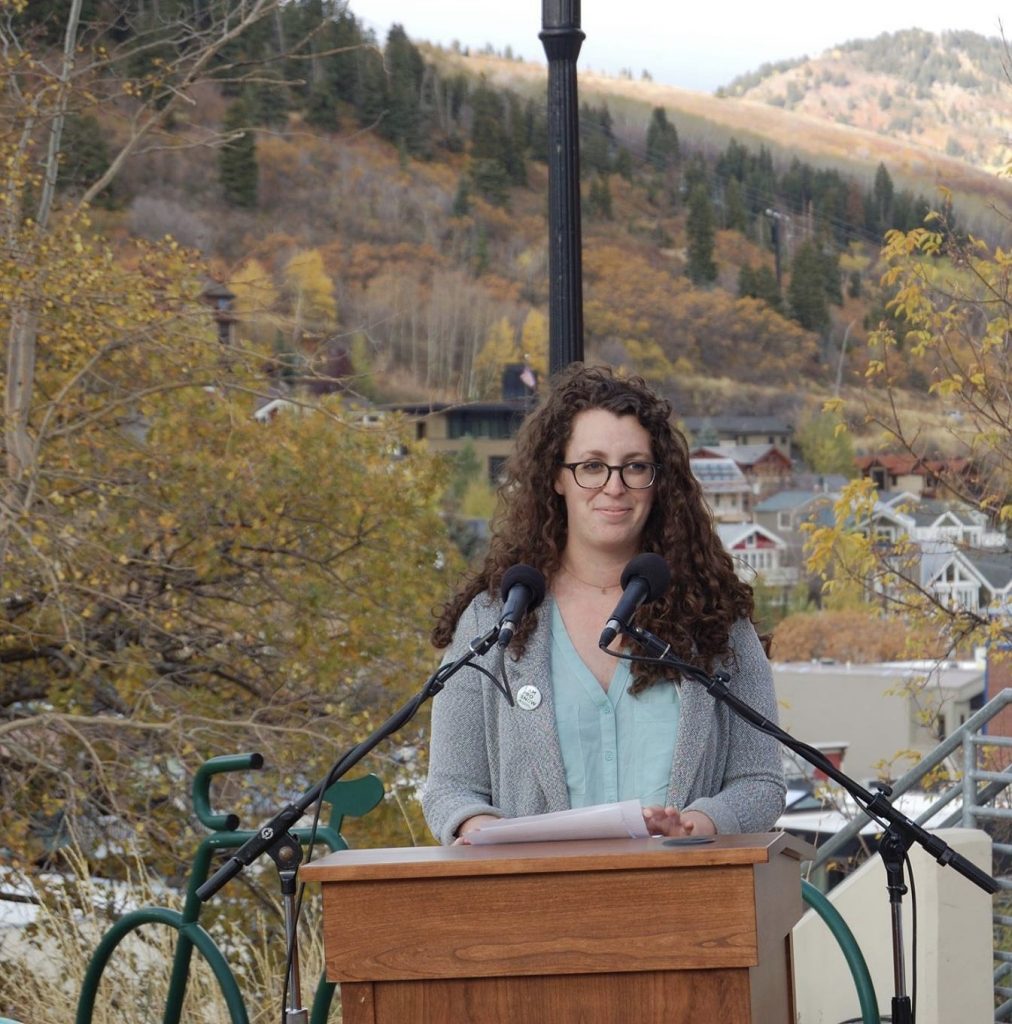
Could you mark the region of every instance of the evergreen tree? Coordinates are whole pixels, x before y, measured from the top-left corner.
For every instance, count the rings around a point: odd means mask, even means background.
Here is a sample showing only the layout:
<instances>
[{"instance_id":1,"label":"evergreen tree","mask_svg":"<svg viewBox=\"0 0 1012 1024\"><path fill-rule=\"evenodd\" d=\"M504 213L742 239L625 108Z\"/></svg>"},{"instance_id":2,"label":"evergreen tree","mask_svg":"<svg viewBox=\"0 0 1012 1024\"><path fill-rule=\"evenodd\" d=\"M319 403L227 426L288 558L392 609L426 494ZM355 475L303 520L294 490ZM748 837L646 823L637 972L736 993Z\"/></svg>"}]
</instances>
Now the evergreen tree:
<instances>
[{"instance_id":1,"label":"evergreen tree","mask_svg":"<svg viewBox=\"0 0 1012 1024\"><path fill-rule=\"evenodd\" d=\"M843 304L842 283L842 277L839 262L839 255L822 246L817 248L817 256L824 289L828 300L839 306Z\"/></svg>"},{"instance_id":2,"label":"evergreen tree","mask_svg":"<svg viewBox=\"0 0 1012 1024\"><path fill-rule=\"evenodd\" d=\"M466 176L462 175L458 183L458 187L453 202L451 210L451 215L455 217L462 217L467 216L470 212L471 207L470 198L470 192Z\"/></svg>"},{"instance_id":3,"label":"evergreen tree","mask_svg":"<svg viewBox=\"0 0 1012 1024\"><path fill-rule=\"evenodd\" d=\"M611 193L607 175L596 174L591 181L588 198L588 211L591 215L605 219L612 219L613 213Z\"/></svg>"},{"instance_id":4,"label":"evergreen tree","mask_svg":"<svg viewBox=\"0 0 1012 1024\"><path fill-rule=\"evenodd\" d=\"M98 120L94 116L69 113L66 118L63 131L63 150L57 182L59 188L80 193L99 177L108 167L110 159L108 148ZM99 198L100 204L108 206L112 201L112 189L107 189Z\"/></svg>"},{"instance_id":5,"label":"evergreen tree","mask_svg":"<svg viewBox=\"0 0 1012 1024\"><path fill-rule=\"evenodd\" d=\"M367 46L360 51L356 67L356 79L354 95L354 104L360 125L366 127L379 124L388 106L388 82L382 57L373 46Z\"/></svg>"},{"instance_id":6,"label":"evergreen tree","mask_svg":"<svg viewBox=\"0 0 1012 1024\"><path fill-rule=\"evenodd\" d=\"M547 163L549 152L547 117L542 105L529 100L525 113L525 120L527 127L527 145L531 158L543 163Z\"/></svg>"},{"instance_id":7,"label":"evergreen tree","mask_svg":"<svg viewBox=\"0 0 1012 1024\"><path fill-rule=\"evenodd\" d=\"M880 162L876 171L872 195L872 208L874 219L874 228L879 233L883 233L892 226L894 190L893 182L885 165Z\"/></svg>"},{"instance_id":8,"label":"evergreen tree","mask_svg":"<svg viewBox=\"0 0 1012 1024\"><path fill-rule=\"evenodd\" d=\"M680 148L677 130L667 117L665 110L657 106L652 113L646 136L646 160L657 171L664 171L677 165L680 160Z\"/></svg>"},{"instance_id":9,"label":"evergreen tree","mask_svg":"<svg viewBox=\"0 0 1012 1024\"><path fill-rule=\"evenodd\" d=\"M471 180L475 190L495 206L507 207L509 202L509 179L503 164L499 161L491 159L475 159L471 165Z\"/></svg>"},{"instance_id":10,"label":"evergreen tree","mask_svg":"<svg viewBox=\"0 0 1012 1024\"><path fill-rule=\"evenodd\" d=\"M286 87L280 82L271 81L255 82L249 87L245 97L251 120L255 125L276 129L286 126L290 101Z\"/></svg>"},{"instance_id":11,"label":"evergreen tree","mask_svg":"<svg viewBox=\"0 0 1012 1024\"><path fill-rule=\"evenodd\" d=\"M726 228L745 234L748 226L748 217L742 194L741 185L737 178L732 177L727 183L725 192L726 212Z\"/></svg>"},{"instance_id":12,"label":"evergreen tree","mask_svg":"<svg viewBox=\"0 0 1012 1024\"><path fill-rule=\"evenodd\" d=\"M387 108L380 125L380 133L412 154L418 153L422 149L423 135L421 131L420 102L421 88L425 67L420 53L407 36L402 26L396 23L389 31L385 49L385 64L388 71L388 89Z\"/></svg>"},{"instance_id":13,"label":"evergreen tree","mask_svg":"<svg viewBox=\"0 0 1012 1024\"><path fill-rule=\"evenodd\" d=\"M222 146L219 152L219 179L225 199L229 204L244 208L256 207L257 197L258 175L255 135L251 127L247 107L243 101L237 101L227 108L223 124L223 132L230 137Z\"/></svg>"},{"instance_id":14,"label":"evergreen tree","mask_svg":"<svg viewBox=\"0 0 1012 1024\"><path fill-rule=\"evenodd\" d=\"M350 103L355 101L359 65L362 57L363 33L353 14L346 10L334 21L331 36L334 52L328 59L327 68L333 91L337 99Z\"/></svg>"},{"instance_id":15,"label":"evergreen tree","mask_svg":"<svg viewBox=\"0 0 1012 1024\"><path fill-rule=\"evenodd\" d=\"M713 259L714 245L714 220L712 206L708 192L704 185L698 183L690 193L687 220L687 247L688 253L687 274L695 284L713 282L717 276L717 266Z\"/></svg>"},{"instance_id":16,"label":"evergreen tree","mask_svg":"<svg viewBox=\"0 0 1012 1024\"><path fill-rule=\"evenodd\" d=\"M595 109L584 103L582 108L579 125L580 131L580 160L581 172L587 175L608 173L611 169L612 153L614 142L611 132L611 118L606 105Z\"/></svg>"},{"instance_id":17,"label":"evergreen tree","mask_svg":"<svg viewBox=\"0 0 1012 1024\"><path fill-rule=\"evenodd\" d=\"M765 302L772 308L778 311L782 310L782 298L775 274L771 268L764 264L755 270L750 264L745 264L740 268L738 283L738 296L755 298Z\"/></svg>"},{"instance_id":18,"label":"evergreen tree","mask_svg":"<svg viewBox=\"0 0 1012 1024\"><path fill-rule=\"evenodd\" d=\"M336 131L339 125L336 100L334 94L326 84L320 83L311 87L305 109L305 119L308 124L326 131Z\"/></svg>"},{"instance_id":19,"label":"evergreen tree","mask_svg":"<svg viewBox=\"0 0 1012 1024\"><path fill-rule=\"evenodd\" d=\"M687 195L691 195L697 186L702 187L709 195L710 179L706 161L700 153L695 153L688 162L684 171L684 187Z\"/></svg>"},{"instance_id":20,"label":"evergreen tree","mask_svg":"<svg viewBox=\"0 0 1012 1024\"><path fill-rule=\"evenodd\" d=\"M806 240L797 250L791 265L791 278L788 288L788 300L791 318L804 328L813 331L822 331L829 325L829 313L823 271L823 261L820 253L812 241Z\"/></svg>"},{"instance_id":21,"label":"evergreen tree","mask_svg":"<svg viewBox=\"0 0 1012 1024\"><path fill-rule=\"evenodd\" d=\"M755 277L755 297L764 301L772 308L779 312L783 310L783 297L774 270L764 263L757 269Z\"/></svg>"},{"instance_id":22,"label":"evergreen tree","mask_svg":"<svg viewBox=\"0 0 1012 1024\"><path fill-rule=\"evenodd\" d=\"M509 145L505 131L506 114L502 96L482 80L471 96L472 123L471 134L472 156L477 159L486 159L496 161L505 165L505 155Z\"/></svg>"},{"instance_id":23,"label":"evergreen tree","mask_svg":"<svg viewBox=\"0 0 1012 1024\"><path fill-rule=\"evenodd\" d=\"M472 118L471 141L472 168L471 175L475 189L495 204L506 206L509 184L521 185L526 183L526 169L523 152L519 148L522 143L522 134L511 131L510 119L515 117L518 123L523 122L523 110L511 93L508 98L510 117L507 116L507 105L502 95L482 81L471 97Z\"/></svg>"},{"instance_id":24,"label":"evergreen tree","mask_svg":"<svg viewBox=\"0 0 1012 1024\"><path fill-rule=\"evenodd\" d=\"M715 170L718 177L737 180L742 183L745 179L750 158L748 148L732 138L726 150L718 159Z\"/></svg>"},{"instance_id":25,"label":"evergreen tree","mask_svg":"<svg viewBox=\"0 0 1012 1024\"><path fill-rule=\"evenodd\" d=\"M633 167L631 155L625 147L620 147L617 152L614 164L614 171L625 180L631 182L633 177Z\"/></svg>"},{"instance_id":26,"label":"evergreen tree","mask_svg":"<svg viewBox=\"0 0 1012 1024\"><path fill-rule=\"evenodd\" d=\"M754 269L750 263L746 263L741 266L739 270L738 281L738 291L739 297L756 297L756 274Z\"/></svg>"},{"instance_id":27,"label":"evergreen tree","mask_svg":"<svg viewBox=\"0 0 1012 1024\"><path fill-rule=\"evenodd\" d=\"M527 186L527 169L525 155L527 147L526 138L526 125L523 108L519 97L512 92L508 94L509 128L506 138L506 146L504 156L504 164L511 183L516 186Z\"/></svg>"}]
</instances>

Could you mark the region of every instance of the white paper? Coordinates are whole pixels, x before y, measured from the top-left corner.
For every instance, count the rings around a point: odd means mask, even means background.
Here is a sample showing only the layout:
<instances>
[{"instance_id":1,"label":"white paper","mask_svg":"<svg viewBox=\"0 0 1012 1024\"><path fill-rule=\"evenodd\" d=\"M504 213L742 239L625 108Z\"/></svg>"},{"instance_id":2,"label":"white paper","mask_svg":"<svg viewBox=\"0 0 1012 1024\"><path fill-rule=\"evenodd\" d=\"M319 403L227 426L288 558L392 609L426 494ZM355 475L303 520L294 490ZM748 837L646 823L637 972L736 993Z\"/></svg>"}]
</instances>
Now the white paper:
<instances>
[{"instance_id":1,"label":"white paper","mask_svg":"<svg viewBox=\"0 0 1012 1024\"><path fill-rule=\"evenodd\" d=\"M641 838L649 836L643 817L641 802L637 799L518 818L506 818L467 833L471 845L487 845L522 842L616 838Z\"/></svg>"}]
</instances>

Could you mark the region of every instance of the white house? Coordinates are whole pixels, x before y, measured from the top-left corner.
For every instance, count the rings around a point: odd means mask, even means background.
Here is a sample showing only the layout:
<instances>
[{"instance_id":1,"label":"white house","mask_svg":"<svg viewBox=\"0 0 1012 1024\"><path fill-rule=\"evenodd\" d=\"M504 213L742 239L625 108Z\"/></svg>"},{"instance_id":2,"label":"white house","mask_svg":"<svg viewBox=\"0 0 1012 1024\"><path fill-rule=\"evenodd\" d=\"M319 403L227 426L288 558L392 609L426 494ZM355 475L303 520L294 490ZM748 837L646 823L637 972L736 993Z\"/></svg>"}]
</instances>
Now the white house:
<instances>
[{"instance_id":1,"label":"white house","mask_svg":"<svg viewBox=\"0 0 1012 1024\"><path fill-rule=\"evenodd\" d=\"M941 603L976 613L1008 614L1012 585L1012 556L1006 535L991 528L984 513L967 507L935 501L919 501L908 494L890 496L877 503L864 529L896 572L938 598ZM898 589L895 585L876 580L872 587L878 592L896 596Z\"/></svg>"},{"instance_id":2,"label":"white house","mask_svg":"<svg viewBox=\"0 0 1012 1024\"><path fill-rule=\"evenodd\" d=\"M784 540L771 531L755 523L718 523L716 528L724 548L733 558L739 578L750 584L758 580L769 586L783 589L784 595L798 581L799 573L797 566L786 565L787 546Z\"/></svg>"},{"instance_id":3,"label":"white house","mask_svg":"<svg viewBox=\"0 0 1012 1024\"><path fill-rule=\"evenodd\" d=\"M748 520L748 506L751 493L751 487L745 475L733 459L723 457L719 458L690 458L690 469L700 484L715 521L740 523Z\"/></svg>"}]
</instances>

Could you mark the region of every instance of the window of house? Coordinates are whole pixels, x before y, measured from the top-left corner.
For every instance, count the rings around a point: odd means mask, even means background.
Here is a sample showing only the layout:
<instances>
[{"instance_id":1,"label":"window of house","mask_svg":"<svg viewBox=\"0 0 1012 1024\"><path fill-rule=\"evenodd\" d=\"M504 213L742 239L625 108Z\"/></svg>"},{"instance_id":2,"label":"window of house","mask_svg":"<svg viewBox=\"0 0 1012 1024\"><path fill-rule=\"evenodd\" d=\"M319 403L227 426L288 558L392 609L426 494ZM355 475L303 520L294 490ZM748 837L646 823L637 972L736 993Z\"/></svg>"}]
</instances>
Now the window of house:
<instances>
[{"instance_id":1,"label":"window of house","mask_svg":"<svg viewBox=\"0 0 1012 1024\"><path fill-rule=\"evenodd\" d=\"M784 511L779 511L777 519L777 525L779 529L791 529L791 516L790 512Z\"/></svg>"}]
</instances>

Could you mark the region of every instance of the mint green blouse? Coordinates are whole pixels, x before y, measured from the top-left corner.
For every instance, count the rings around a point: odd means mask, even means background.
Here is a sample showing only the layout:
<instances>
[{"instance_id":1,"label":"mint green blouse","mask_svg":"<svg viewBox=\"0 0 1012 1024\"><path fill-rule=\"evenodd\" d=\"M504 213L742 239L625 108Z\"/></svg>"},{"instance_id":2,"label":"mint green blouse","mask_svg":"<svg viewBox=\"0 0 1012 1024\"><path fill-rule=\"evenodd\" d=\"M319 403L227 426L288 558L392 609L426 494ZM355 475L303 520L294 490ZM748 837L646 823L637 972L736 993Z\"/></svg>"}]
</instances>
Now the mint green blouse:
<instances>
[{"instance_id":1,"label":"mint green blouse","mask_svg":"<svg viewBox=\"0 0 1012 1024\"><path fill-rule=\"evenodd\" d=\"M607 693L575 650L557 606L553 603L551 629L551 674L557 725L571 807L575 808L639 798L643 805L666 805L673 759L677 743L680 709L678 688L672 684L653 685L636 696L629 693L631 674L629 661L619 660Z\"/></svg>"}]
</instances>

